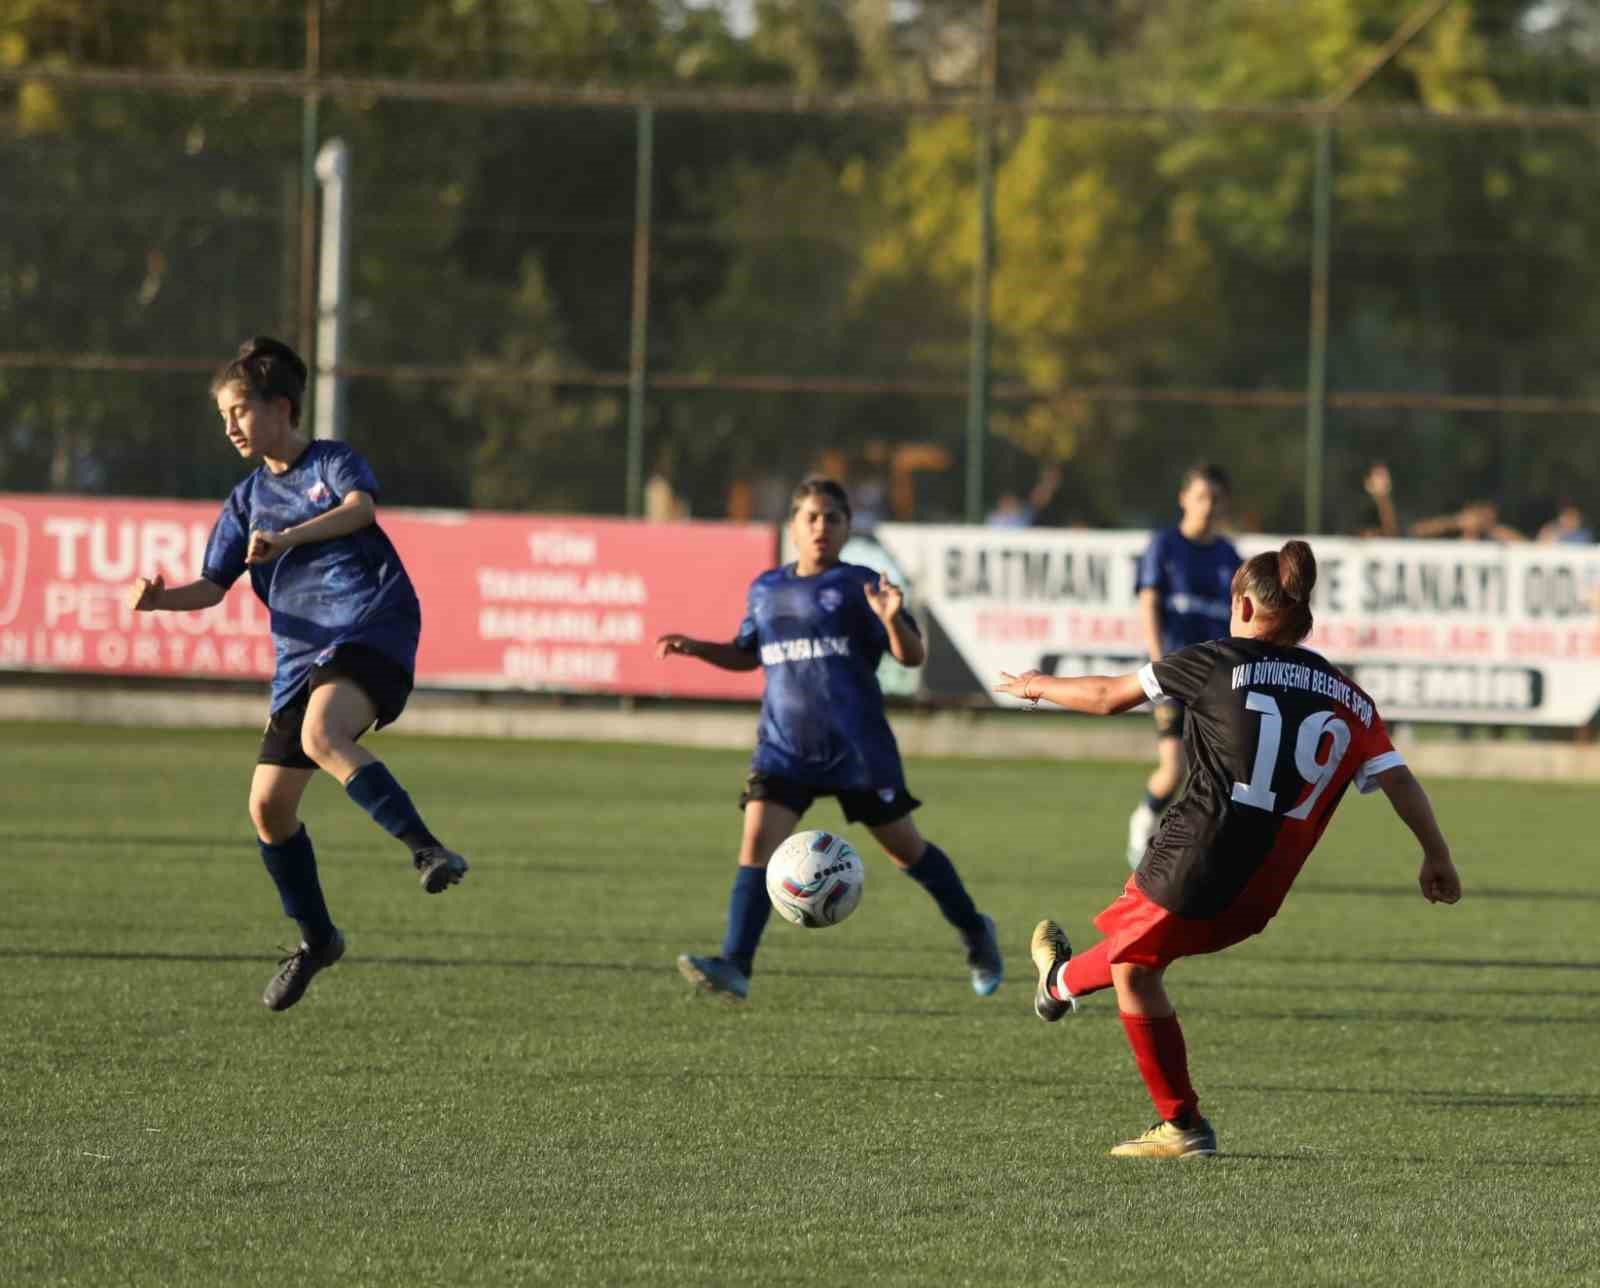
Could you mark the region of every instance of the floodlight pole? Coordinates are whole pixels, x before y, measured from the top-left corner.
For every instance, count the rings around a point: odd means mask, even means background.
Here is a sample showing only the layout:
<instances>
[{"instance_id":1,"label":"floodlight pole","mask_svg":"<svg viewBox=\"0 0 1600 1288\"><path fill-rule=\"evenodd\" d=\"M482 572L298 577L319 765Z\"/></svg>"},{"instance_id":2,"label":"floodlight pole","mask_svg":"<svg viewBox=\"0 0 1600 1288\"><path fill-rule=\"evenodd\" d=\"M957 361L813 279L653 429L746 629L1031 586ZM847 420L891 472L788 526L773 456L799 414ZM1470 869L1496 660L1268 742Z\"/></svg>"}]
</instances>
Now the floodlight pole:
<instances>
[{"instance_id":1,"label":"floodlight pole","mask_svg":"<svg viewBox=\"0 0 1600 1288\"><path fill-rule=\"evenodd\" d=\"M348 292L349 208L347 185L350 151L341 139L332 139L317 154L316 174L323 191L316 358L317 381L315 386L313 427L317 439L343 440L344 435L344 381L337 371L342 355Z\"/></svg>"}]
</instances>

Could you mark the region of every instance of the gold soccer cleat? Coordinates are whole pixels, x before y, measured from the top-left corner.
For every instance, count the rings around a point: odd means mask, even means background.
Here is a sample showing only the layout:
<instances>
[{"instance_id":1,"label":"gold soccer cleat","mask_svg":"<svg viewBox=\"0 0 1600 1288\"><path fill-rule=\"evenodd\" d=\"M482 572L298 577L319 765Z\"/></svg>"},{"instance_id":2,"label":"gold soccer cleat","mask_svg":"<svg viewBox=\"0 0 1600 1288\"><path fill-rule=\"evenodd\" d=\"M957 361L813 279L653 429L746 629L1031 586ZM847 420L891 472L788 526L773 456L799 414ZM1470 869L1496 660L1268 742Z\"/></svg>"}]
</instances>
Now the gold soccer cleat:
<instances>
[{"instance_id":1,"label":"gold soccer cleat","mask_svg":"<svg viewBox=\"0 0 1600 1288\"><path fill-rule=\"evenodd\" d=\"M1046 1022L1054 1022L1076 1008L1076 999L1061 1001L1050 995L1049 982L1060 966L1071 958L1072 952L1069 940L1062 928L1051 920L1047 919L1037 924L1030 941L1030 952L1038 973L1038 981L1034 1002L1035 1013Z\"/></svg>"},{"instance_id":2,"label":"gold soccer cleat","mask_svg":"<svg viewBox=\"0 0 1600 1288\"><path fill-rule=\"evenodd\" d=\"M1148 1158L1186 1158L1214 1156L1218 1151L1215 1131L1206 1119L1197 1115L1190 1127L1184 1128L1167 1121L1159 1122L1137 1137L1114 1146L1109 1152L1112 1157Z\"/></svg>"}]
</instances>

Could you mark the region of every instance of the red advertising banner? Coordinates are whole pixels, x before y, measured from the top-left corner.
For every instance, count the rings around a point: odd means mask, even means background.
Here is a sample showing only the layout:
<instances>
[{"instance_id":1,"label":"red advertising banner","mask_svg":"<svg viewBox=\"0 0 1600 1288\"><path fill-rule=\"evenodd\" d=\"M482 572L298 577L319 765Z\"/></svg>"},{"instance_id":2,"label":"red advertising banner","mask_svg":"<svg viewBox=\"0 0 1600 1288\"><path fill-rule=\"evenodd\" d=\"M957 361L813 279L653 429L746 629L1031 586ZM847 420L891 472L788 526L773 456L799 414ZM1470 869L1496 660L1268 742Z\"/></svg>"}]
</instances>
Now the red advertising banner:
<instances>
[{"instance_id":1,"label":"red advertising banner","mask_svg":"<svg viewBox=\"0 0 1600 1288\"><path fill-rule=\"evenodd\" d=\"M653 640L669 630L716 639L731 639L742 616L746 586L775 557L771 530L760 525L688 522L664 524L572 517L385 510L379 519L401 553L423 604L424 626L416 673L419 686L604 692L622 694L749 699L761 694L760 672L733 674L686 659L655 660ZM217 504L0 495L0 669L226 678L269 678L274 662L267 611L242 577L219 606L201 613L133 613L124 606L127 586L136 576L161 573L171 585L197 577Z\"/></svg>"}]
</instances>

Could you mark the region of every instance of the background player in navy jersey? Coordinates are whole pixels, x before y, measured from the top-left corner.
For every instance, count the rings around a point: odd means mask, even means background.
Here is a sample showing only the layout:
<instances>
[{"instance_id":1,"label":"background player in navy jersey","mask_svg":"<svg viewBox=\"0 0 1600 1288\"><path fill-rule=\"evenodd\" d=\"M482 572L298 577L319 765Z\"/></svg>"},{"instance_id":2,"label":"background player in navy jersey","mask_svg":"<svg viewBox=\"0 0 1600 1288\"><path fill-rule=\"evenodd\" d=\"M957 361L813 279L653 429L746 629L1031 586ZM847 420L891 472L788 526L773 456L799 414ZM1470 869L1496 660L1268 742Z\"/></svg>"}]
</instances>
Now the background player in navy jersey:
<instances>
[{"instance_id":1,"label":"background player in navy jersey","mask_svg":"<svg viewBox=\"0 0 1600 1288\"><path fill-rule=\"evenodd\" d=\"M750 586L746 616L732 642L711 642L668 633L658 640L658 656L683 654L735 672L765 667L765 689L755 752L740 804L745 818L722 951L717 957L679 956L679 970L698 987L737 1000L746 998L754 956L770 912L764 871L772 855L818 795L835 795L848 821L864 823L898 866L926 889L964 940L973 988L981 996L992 994L1002 981L1003 967L993 923L976 909L947 854L923 838L909 815L921 803L910 795L875 673L886 649L904 666L920 666L927 652L899 588L872 569L839 561L849 535L851 511L846 493L837 482L816 477L802 481L791 497L791 530L797 561L761 574Z\"/></svg>"},{"instance_id":2,"label":"background player in navy jersey","mask_svg":"<svg viewBox=\"0 0 1600 1288\"><path fill-rule=\"evenodd\" d=\"M420 606L401 559L375 519L376 480L365 461L345 444L309 440L299 427L307 367L289 347L269 338L249 340L213 380L211 388L227 437L242 457L261 464L233 490L210 535L199 580L168 588L161 577L139 578L129 590L129 605L136 610L202 610L219 603L235 580L248 570L254 591L268 607L276 656L269 717L248 799L263 860L278 890L285 914L297 921L303 942L282 963L262 996L269 1009L283 1010L297 1002L316 973L341 959L346 943L326 907L311 840L297 813L301 798L318 767L333 775L378 824L409 846L424 889L433 894L460 880L468 864L429 833L408 795L385 767L355 741L370 727L382 727L398 717L409 698L420 631Z\"/></svg>"},{"instance_id":3,"label":"background player in navy jersey","mask_svg":"<svg viewBox=\"0 0 1600 1288\"><path fill-rule=\"evenodd\" d=\"M1459 878L1425 792L1394 749L1372 700L1319 654L1296 646L1311 631L1310 595L1316 579L1316 562L1307 543L1293 541L1244 563L1232 582L1230 638L1191 646L1122 677L1051 678L1036 672L1003 676L999 691L1098 715L1126 711L1145 699L1177 698L1190 709L1186 736L1193 772L1186 791L1167 816L1122 895L1094 920L1104 938L1077 957L1055 921L1039 922L1030 947L1039 975L1034 1009L1046 1021L1058 1020L1088 994L1114 986L1126 1034L1161 1121L1141 1136L1115 1146L1113 1156L1178 1157L1216 1153L1216 1138L1190 1081L1183 1035L1162 980L1167 966L1181 957L1218 951L1265 929L1352 782L1362 793L1381 789L1422 847L1420 891L1429 902L1455 903L1461 895Z\"/></svg>"},{"instance_id":4,"label":"background player in navy jersey","mask_svg":"<svg viewBox=\"0 0 1600 1288\"><path fill-rule=\"evenodd\" d=\"M1151 662L1184 647L1224 636L1228 628L1231 578L1242 562L1236 548L1216 531L1225 513L1231 489L1227 475L1219 466L1203 464L1192 467L1184 476L1178 496L1180 524L1155 533L1139 564L1137 583L1141 621ZM1183 748L1184 708L1178 702L1167 700L1156 703L1157 765L1147 780L1145 797L1129 818L1127 852L1130 867L1138 867L1159 818L1183 782L1186 767Z\"/></svg>"}]
</instances>

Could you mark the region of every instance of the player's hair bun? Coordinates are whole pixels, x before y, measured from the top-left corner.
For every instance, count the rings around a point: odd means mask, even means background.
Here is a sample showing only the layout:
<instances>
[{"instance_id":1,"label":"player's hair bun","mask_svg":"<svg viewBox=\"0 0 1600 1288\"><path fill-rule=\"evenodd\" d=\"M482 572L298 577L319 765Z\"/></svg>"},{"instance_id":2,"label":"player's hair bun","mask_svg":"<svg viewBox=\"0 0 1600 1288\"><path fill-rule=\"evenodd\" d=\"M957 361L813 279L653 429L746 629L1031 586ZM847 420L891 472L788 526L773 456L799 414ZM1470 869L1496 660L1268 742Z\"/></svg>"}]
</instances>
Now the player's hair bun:
<instances>
[{"instance_id":1,"label":"player's hair bun","mask_svg":"<svg viewBox=\"0 0 1600 1288\"><path fill-rule=\"evenodd\" d=\"M241 384L256 398L284 398L290 403L290 424L298 425L308 377L307 365L290 346L272 337L255 336L238 346L237 355L218 370L211 383L211 393L214 398L223 387L236 383Z\"/></svg>"},{"instance_id":2,"label":"player's hair bun","mask_svg":"<svg viewBox=\"0 0 1600 1288\"><path fill-rule=\"evenodd\" d=\"M274 338L265 336L256 336L239 345L238 358L241 362L257 362L262 359L282 363L290 369L303 388L308 378L308 369L302 358L285 343Z\"/></svg>"},{"instance_id":3,"label":"player's hair bun","mask_svg":"<svg viewBox=\"0 0 1600 1288\"><path fill-rule=\"evenodd\" d=\"M1317 567L1315 557L1309 544L1301 540L1290 540L1281 547L1277 556L1278 581L1286 598L1295 603L1308 604L1317 579Z\"/></svg>"}]
</instances>

